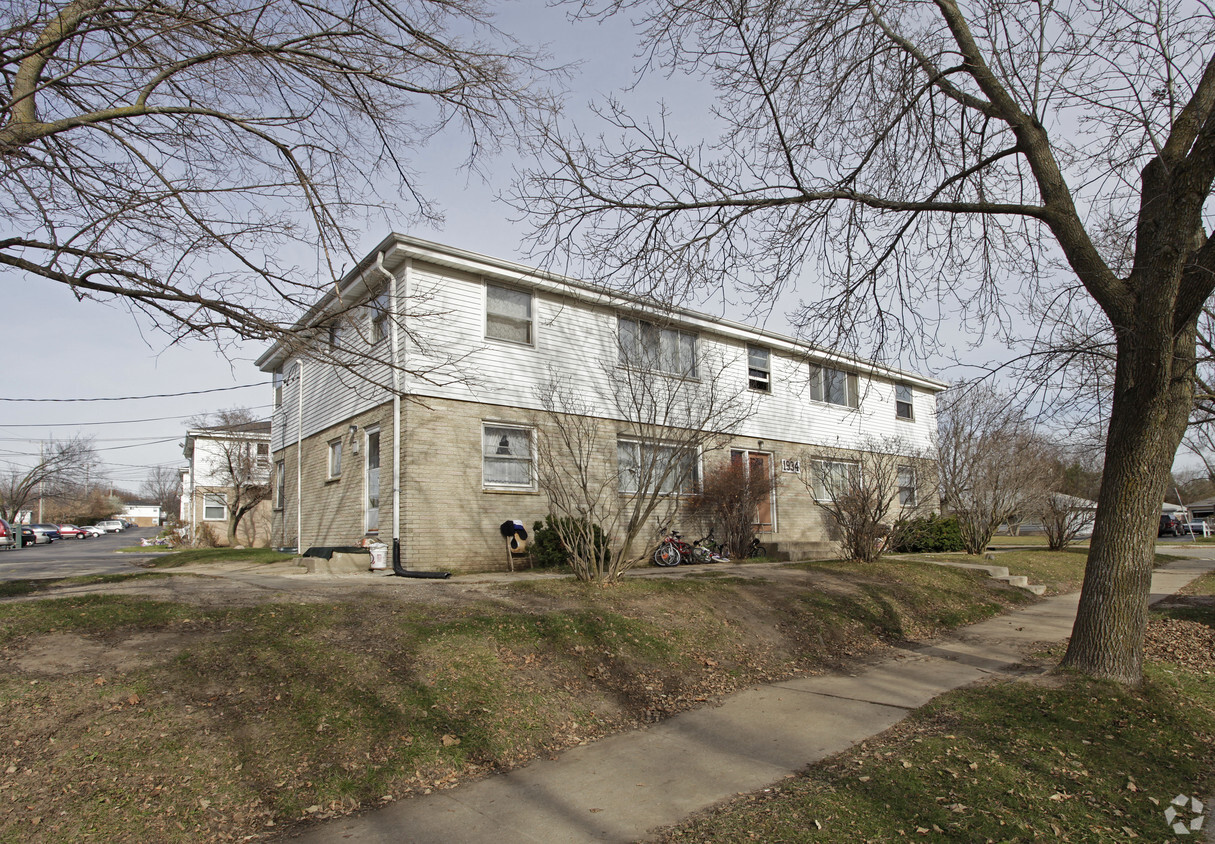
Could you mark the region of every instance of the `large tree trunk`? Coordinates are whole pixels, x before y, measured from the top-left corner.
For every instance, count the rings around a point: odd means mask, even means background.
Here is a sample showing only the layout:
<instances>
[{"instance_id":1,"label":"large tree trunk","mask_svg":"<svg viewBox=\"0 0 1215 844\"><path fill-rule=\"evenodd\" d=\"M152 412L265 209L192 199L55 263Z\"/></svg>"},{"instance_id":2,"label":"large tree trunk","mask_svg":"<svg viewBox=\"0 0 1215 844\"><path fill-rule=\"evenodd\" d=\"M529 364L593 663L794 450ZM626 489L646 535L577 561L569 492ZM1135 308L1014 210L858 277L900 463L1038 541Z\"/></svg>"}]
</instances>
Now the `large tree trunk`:
<instances>
[{"instance_id":1,"label":"large tree trunk","mask_svg":"<svg viewBox=\"0 0 1215 844\"><path fill-rule=\"evenodd\" d=\"M1184 432L1192 404L1196 319L1176 334L1151 323L1165 321L1171 326L1171 307L1164 303L1145 303L1135 326L1119 333L1115 386L1106 446L1105 468L1078 612L1063 666L1122 683L1141 683L1147 606L1159 519L1175 453Z\"/></svg>"}]
</instances>

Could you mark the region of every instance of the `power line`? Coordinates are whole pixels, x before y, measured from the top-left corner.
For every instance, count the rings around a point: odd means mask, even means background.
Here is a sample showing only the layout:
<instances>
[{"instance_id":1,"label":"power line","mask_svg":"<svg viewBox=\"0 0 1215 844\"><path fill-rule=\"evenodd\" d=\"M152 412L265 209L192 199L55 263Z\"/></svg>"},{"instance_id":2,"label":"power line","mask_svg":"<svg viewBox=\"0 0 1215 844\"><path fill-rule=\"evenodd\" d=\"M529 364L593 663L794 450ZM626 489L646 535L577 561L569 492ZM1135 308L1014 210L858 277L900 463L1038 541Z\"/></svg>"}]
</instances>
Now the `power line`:
<instances>
[{"instance_id":1,"label":"power line","mask_svg":"<svg viewBox=\"0 0 1215 844\"><path fill-rule=\"evenodd\" d=\"M0 428L8 428L31 427L39 428L62 427L77 427L144 423L194 418L200 414L187 414L176 416L140 419L87 422L41 423L8 423L0 424ZM262 410L272 406L269 404L251 407L250 410Z\"/></svg>"},{"instance_id":2,"label":"power line","mask_svg":"<svg viewBox=\"0 0 1215 844\"><path fill-rule=\"evenodd\" d=\"M13 402L86 402L119 401L137 400L189 396L251 388L252 387L267 387L266 382L258 382L258 383L219 388L172 393L136 396L78 398L20 398L0 397L0 401Z\"/></svg>"}]
</instances>

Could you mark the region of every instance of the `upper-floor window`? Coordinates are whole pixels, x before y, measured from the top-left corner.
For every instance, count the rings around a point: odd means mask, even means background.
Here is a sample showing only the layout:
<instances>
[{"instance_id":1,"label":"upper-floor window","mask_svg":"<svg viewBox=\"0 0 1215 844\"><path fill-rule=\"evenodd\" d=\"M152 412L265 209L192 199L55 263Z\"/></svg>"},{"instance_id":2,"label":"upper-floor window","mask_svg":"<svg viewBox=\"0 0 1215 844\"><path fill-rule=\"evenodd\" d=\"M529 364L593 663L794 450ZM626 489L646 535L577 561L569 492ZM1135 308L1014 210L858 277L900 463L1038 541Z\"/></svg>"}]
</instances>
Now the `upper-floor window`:
<instances>
[{"instance_id":1,"label":"upper-floor window","mask_svg":"<svg viewBox=\"0 0 1215 844\"><path fill-rule=\"evenodd\" d=\"M273 405L276 409L281 406L283 401L283 392L284 376L281 366L272 372L273 400Z\"/></svg>"},{"instance_id":2,"label":"upper-floor window","mask_svg":"<svg viewBox=\"0 0 1215 844\"><path fill-rule=\"evenodd\" d=\"M914 420L914 409L912 391L911 385L901 384L896 384L896 418L906 420Z\"/></svg>"},{"instance_id":3,"label":"upper-floor window","mask_svg":"<svg viewBox=\"0 0 1215 844\"><path fill-rule=\"evenodd\" d=\"M342 439L338 439L328 442L328 478L333 479L340 476L342 469Z\"/></svg>"},{"instance_id":4,"label":"upper-floor window","mask_svg":"<svg viewBox=\"0 0 1215 844\"><path fill-rule=\"evenodd\" d=\"M533 455L533 429L524 427L486 423L483 427L483 483L485 487L530 489L534 486Z\"/></svg>"},{"instance_id":5,"label":"upper-floor window","mask_svg":"<svg viewBox=\"0 0 1215 844\"><path fill-rule=\"evenodd\" d=\"M748 346L748 385L750 389L763 392L771 392L771 375L770 352L766 347Z\"/></svg>"},{"instance_id":6,"label":"upper-floor window","mask_svg":"<svg viewBox=\"0 0 1215 844\"><path fill-rule=\"evenodd\" d=\"M389 291L385 290L367 304L370 312L370 320L369 341L373 346L386 338L388 333L389 307Z\"/></svg>"},{"instance_id":7,"label":"upper-floor window","mask_svg":"<svg viewBox=\"0 0 1215 844\"><path fill-rule=\"evenodd\" d=\"M698 485L698 464L696 451L690 448L668 445L645 443L624 439L618 441L618 471L620 492L627 494L639 492L647 493L656 487L659 494L693 494Z\"/></svg>"},{"instance_id":8,"label":"upper-floor window","mask_svg":"<svg viewBox=\"0 0 1215 844\"><path fill-rule=\"evenodd\" d=\"M533 303L531 293L487 283L486 288L486 320L485 337L492 339L530 345L533 341Z\"/></svg>"},{"instance_id":9,"label":"upper-floor window","mask_svg":"<svg viewBox=\"0 0 1215 844\"><path fill-rule=\"evenodd\" d=\"M698 376L697 365L697 338L695 334L671 328L660 327L650 323L630 318L620 317L618 321L619 339L619 361L622 365L666 373L683 377L694 378Z\"/></svg>"},{"instance_id":10,"label":"upper-floor window","mask_svg":"<svg viewBox=\"0 0 1215 844\"><path fill-rule=\"evenodd\" d=\"M812 400L854 408L859 407L859 398L858 379L856 374L836 369L810 364L810 392Z\"/></svg>"},{"instance_id":11,"label":"upper-floor window","mask_svg":"<svg viewBox=\"0 0 1215 844\"><path fill-rule=\"evenodd\" d=\"M342 341L342 325L340 321L336 319L327 324L327 335L328 343L331 348L335 348L339 347Z\"/></svg>"}]
</instances>

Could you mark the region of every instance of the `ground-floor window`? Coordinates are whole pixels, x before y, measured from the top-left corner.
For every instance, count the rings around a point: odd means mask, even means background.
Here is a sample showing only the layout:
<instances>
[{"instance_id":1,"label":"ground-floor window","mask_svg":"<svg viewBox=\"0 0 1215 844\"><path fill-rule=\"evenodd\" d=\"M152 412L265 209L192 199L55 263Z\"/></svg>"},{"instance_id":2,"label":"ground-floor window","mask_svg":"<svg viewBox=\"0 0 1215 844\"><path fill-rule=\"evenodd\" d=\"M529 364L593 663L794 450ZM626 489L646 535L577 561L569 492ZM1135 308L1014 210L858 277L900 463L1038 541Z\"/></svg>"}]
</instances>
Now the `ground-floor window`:
<instances>
[{"instance_id":1,"label":"ground-floor window","mask_svg":"<svg viewBox=\"0 0 1215 844\"><path fill-rule=\"evenodd\" d=\"M917 491L916 474L913 466L899 466L897 472L899 502L902 507L914 507L917 503Z\"/></svg>"},{"instance_id":2,"label":"ground-floor window","mask_svg":"<svg viewBox=\"0 0 1215 844\"><path fill-rule=\"evenodd\" d=\"M848 490L856 481L860 468L858 463L847 461L834 461L818 460L813 462L813 485L814 495L817 500L835 500L839 494Z\"/></svg>"},{"instance_id":3,"label":"ground-floor window","mask_svg":"<svg viewBox=\"0 0 1215 844\"><path fill-rule=\"evenodd\" d=\"M214 493L204 495L203 502L203 516L204 520L216 521L225 520L227 516L226 499L224 495Z\"/></svg>"},{"instance_id":4,"label":"ground-floor window","mask_svg":"<svg viewBox=\"0 0 1215 844\"><path fill-rule=\"evenodd\" d=\"M618 443L618 457L619 489L621 493L632 494L640 491L648 493L656 484L659 494L693 494L699 485L699 469L696 451L690 448L620 439Z\"/></svg>"},{"instance_id":5,"label":"ground-floor window","mask_svg":"<svg viewBox=\"0 0 1215 844\"><path fill-rule=\"evenodd\" d=\"M534 432L532 428L494 423L483 423L483 485L488 488L521 489L533 489L535 482L535 473L533 469L534 445Z\"/></svg>"}]
</instances>

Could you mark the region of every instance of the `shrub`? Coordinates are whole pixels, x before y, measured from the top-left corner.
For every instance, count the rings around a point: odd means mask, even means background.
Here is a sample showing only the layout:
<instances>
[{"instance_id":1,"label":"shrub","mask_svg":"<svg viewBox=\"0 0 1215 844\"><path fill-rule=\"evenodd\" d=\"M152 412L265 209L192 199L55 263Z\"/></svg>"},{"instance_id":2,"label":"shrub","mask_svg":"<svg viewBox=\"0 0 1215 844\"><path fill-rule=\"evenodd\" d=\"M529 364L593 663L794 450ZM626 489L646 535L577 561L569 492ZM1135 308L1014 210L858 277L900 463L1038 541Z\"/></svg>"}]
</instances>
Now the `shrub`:
<instances>
[{"instance_id":1,"label":"shrub","mask_svg":"<svg viewBox=\"0 0 1215 844\"><path fill-rule=\"evenodd\" d=\"M897 523L895 533L897 540L891 550L898 553L951 552L964 550L964 544L956 517L933 514Z\"/></svg>"},{"instance_id":2,"label":"shrub","mask_svg":"<svg viewBox=\"0 0 1215 844\"><path fill-rule=\"evenodd\" d=\"M718 533L719 542L733 557L742 558L747 556L756 533L756 513L760 504L771 496L775 483L770 476L751 471L747 463L732 460L706 472L699 492L688 499L684 506L687 515L703 520Z\"/></svg>"},{"instance_id":3,"label":"shrub","mask_svg":"<svg viewBox=\"0 0 1215 844\"><path fill-rule=\"evenodd\" d=\"M550 515L543 522L535 521L529 549L533 566L540 568L553 568L564 566L577 567L579 563L604 558L610 551L607 539L599 525L567 517L554 517Z\"/></svg>"}]
</instances>

